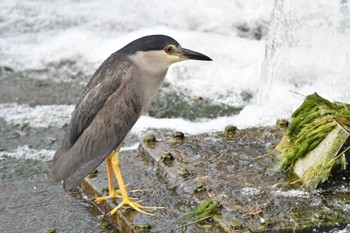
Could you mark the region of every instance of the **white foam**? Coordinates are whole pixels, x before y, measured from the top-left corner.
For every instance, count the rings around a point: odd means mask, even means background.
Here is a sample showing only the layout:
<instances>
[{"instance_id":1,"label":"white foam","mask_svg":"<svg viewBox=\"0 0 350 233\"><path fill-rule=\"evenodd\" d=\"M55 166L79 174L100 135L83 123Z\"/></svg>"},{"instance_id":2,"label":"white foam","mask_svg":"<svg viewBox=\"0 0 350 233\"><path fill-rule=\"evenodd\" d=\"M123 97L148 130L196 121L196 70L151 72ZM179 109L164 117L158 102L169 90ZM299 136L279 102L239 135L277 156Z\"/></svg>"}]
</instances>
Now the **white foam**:
<instances>
[{"instance_id":1,"label":"white foam","mask_svg":"<svg viewBox=\"0 0 350 233\"><path fill-rule=\"evenodd\" d=\"M263 63L261 81L262 90L261 94L258 98L260 105L270 104L277 105L288 105L288 108L294 106L299 96L295 95L292 99L286 91L291 90L306 95L316 92L320 95L332 101L350 102L350 95L348 89L350 82L350 47L348 42L350 34L348 22L350 10L348 2L309 1L295 0L277 0L266 48L266 58Z\"/></svg>"},{"instance_id":2,"label":"white foam","mask_svg":"<svg viewBox=\"0 0 350 233\"><path fill-rule=\"evenodd\" d=\"M32 159L37 160L48 161L52 160L52 159L55 152L56 151L43 149L38 150L30 148L28 145L22 145L24 146L20 146L15 150L10 152L4 151L0 151L0 160L6 158L11 157L9 158L26 159Z\"/></svg>"},{"instance_id":3,"label":"white foam","mask_svg":"<svg viewBox=\"0 0 350 233\"><path fill-rule=\"evenodd\" d=\"M224 129L229 124L233 124L240 128L245 128L255 126L258 124L262 126L265 125L270 125L275 123L272 118L263 117L268 115L267 111L257 112L256 109L250 110L249 107L245 107L242 114L228 117L221 117L214 119L199 119L196 121L189 121L181 118L161 119L156 118L145 115L140 118L132 129L132 132L138 135L141 133L146 131L150 128L165 129L172 129L175 131L181 131L188 134L195 134L213 131L219 131ZM0 118L2 118L9 124L22 126L27 125L34 128L45 127L56 127L60 128L69 123L74 107L73 105L43 105L31 107L25 104L8 103L10 104L0 104ZM250 117L250 114L253 114L263 116L258 119ZM276 109L276 117L282 115Z\"/></svg>"},{"instance_id":4,"label":"white foam","mask_svg":"<svg viewBox=\"0 0 350 233\"><path fill-rule=\"evenodd\" d=\"M257 188L247 187L245 187L241 189L241 194L247 196L256 196L261 194L261 190Z\"/></svg>"},{"instance_id":5,"label":"white foam","mask_svg":"<svg viewBox=\"0 0 350 233\"><path fill-rule=\"evenodd\" d=\"M208 0L196 1L179 0L175 2L150 0L145 4L139 0L101 1L94 0L82 1L24 1L2 0L0 4L0 15L6 15L1 19L0 28L2 35L0 39L0 66L11 66L14 70L43 69L49 64L67 60L77 62L77 69L91 75L106 57L132 40L148 34L167 34L173 36L185 47L204 53L212 58L212 62L189 61L174 65L169 71L167 79L176 89L189 95L205 97L216 103L222 103L246 108L237 116L213 119L200 119L195 122L191 122L180 119L164 119L158 120L144 116L133 129L137 131L144 130L149 126L170 126L189 133L203 132L205 130L221 130L226 124L234 124L241 128L263 125L271 125L278 119L288 117L303 100L302 96L294 94L290 90L306 95L316 92L332 101L350 102L350 72L348 68L350 64L350 47L348 41L348 3L332 3L312 1L277 1L284 3L284 14L279 15L284 21L273 20L278 24L271 29L266 51L264 40L258 41L237 37L237 25L246 24L252 27L259 21L269 21L275 0L234 0L224 0L219 3ZM28 121L31 125L39 126L46 122L56 123L47 116L36 117L34 113ZM276 52L263 63L265 54L269 55L270 43L274 38ZM240 94L245 91L253 95L253 99L247 104ZM5 110L0 110L0 115L12 122L16 120L15 116L6 116ZM271 77L266 78L263 73L266 67L271 67ZM26 119L24 112L16 110L20 114L19 118ZM35 111L46 112L38 107ZM69 114L62 112L68 118ZM44 107L50 109L54 107Z\"/></svg>"},{"instance_id":6,"label":"white foam","mask_svg":"<svg viewBox=\"0 0 350 233\"><path fill-rule=\"evenodd\" d=\"M243 22L249 23L258 20L268 20L273 6L273 0L265 0L263 4L259 1L235 1L225 0L218 3L208 0L199 2L182 0L175 3L163 1L151 0L144 4L138 0L105 1L101 3L97 1L62 1L44 2L26 1L19 3L9 0L3 0L0 4L0 15L6 15L0 27L4 28L0 42L0 46L3 50L4 56L2 62L16 69L23 69L44 67L47 63L67 58L80 58L95 63L101 62L106 56L137 37L152 33L164 33L172 35L182 42L193 42L191 44L206 45L199 40L196 33L218 35L230 35L235 36L236 32L235 26ZM221 43L222 46L228 43Z\"/></svg>"},{"instance_id":7,"label":"white foam","mask_svg":"<svg viewBox=\"0 0 350 233\"><path fill-rule=\"evenodd\" d=\"M236 26L244 23L253 27L255 21L269 19L273 6L273 0L266 0L262 2L257 0L244 1L240 0L233 1L229 0L222 1L218 4L210 0L200 1L190 1L182 0L175 3L164 1L151 0L144 4L138 0L106 1L102 3L95 1L52 2L48 3L34 1L17 3L10 0L5 0L0 3L0 15L7 15L0 27L3 34L0 40L1 61L0 65L7 65L16 70L35 69L45 69L49 63L57 63L63 60L72 60L77 62L79 69L91 75L107 56L136 38L149 34L167 34L172 36L176 39L185 47L205 53L214 59L212 63L194 62L183 63L170 70L167 80L183 91L190 91L193 95L206 97L218 102L228 103L235 106L243 106L240 91L257 89L254 84L259 77L259 72L264 52L264 41L256 41L238 38Z\"/></svg>"},{"instance_id":8,"label":"white foam","mask_svg":"<svg viewBox=\"0 0 350 233\"><path fill-rule=\"evenodd\" d=\"M331 230L330 233L349 233L350 231L350 224L346 224L348 225L343 229L340 230L338 229Z\"/></svg>"},{"instance_id":9,"label":"white foam","mask_svg":"<svg viewBox=\"0 0 350 233\"><path fill-rule=\"evenodd\" d=\"M310 198L310 193L305 191L299 190L290 190L286 191L280 190L276 190L272 192L275 196L284 197L291 197L306 198Z\"/></svg>"},{"instance_id":10,"label":"white foam","mask_svg":"<svg viewBox=\"0 0 350 233\"><path fill-rule=\"evenodd\" d=\"M70 105L46 105L31 107L27 105L23 105L14 103L10 103L8 104L0 104L0 118L3 118L7 123L15 125L26 125L37 128L42 127L46 128L49 127L61 127L68 123L75 106Z\"/></svg>"},{"instance_id":11,"label":"white foam","mask_svg":"<svg viewBox=\"0 0 350 233\"><path fill-rule=\"evenodd\" d=\"M175 131L179 131L183 132L187 134L196 134L209 132L222 131L228 125L234 125L239 128L247 128L255 126L264 126L273 125L276 121L276 119L280 119L281 115L278 115L278 111L276 112L276 116L272 117L264 108L260 109L252 107L249 109L247 106L247 111L243 110L242 114L232 116L224 117L220 117L213 119L199 119L196 121L189 121L181 118L161 119L151 117L147 116L142 116L132 129L132 132L136 133L145 131L149 128L166 129L171 129Z\"/></svg>"}]
</instances>

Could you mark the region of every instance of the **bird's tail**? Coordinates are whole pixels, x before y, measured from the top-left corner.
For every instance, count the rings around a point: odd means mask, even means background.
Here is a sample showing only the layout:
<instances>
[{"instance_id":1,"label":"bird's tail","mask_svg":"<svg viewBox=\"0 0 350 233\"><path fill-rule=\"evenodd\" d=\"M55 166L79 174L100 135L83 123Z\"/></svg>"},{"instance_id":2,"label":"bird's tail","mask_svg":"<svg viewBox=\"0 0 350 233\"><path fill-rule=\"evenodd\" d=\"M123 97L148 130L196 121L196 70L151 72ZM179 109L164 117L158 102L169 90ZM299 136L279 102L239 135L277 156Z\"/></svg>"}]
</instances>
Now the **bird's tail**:
<instances>
[{"instance_id":1,"label":"bird's tail","mask_svg":"<svg viewBox=\"0 0 350 233\"><path fill-rule=\"evenodd\" d=\"M52 165L52 176L55 182L56 181L57 182L62 180L65 179L69 172L69 164L68 164L64 161L69 161L66 159L68 159L66 155L67 151L62 147L56 151L56 152L53 158Z\"/></svg>"},{"instance_id":2,"label":"bird's tail","mask_svg":"<svg viewBox=\"0 0 350 233\"><path fill-rule=\"evenodd\" d=\"M78 152L77 154L76 148L73 147L66 152L64 148L60 148L55 154L53 159L52 168L52 176L55 181L59 181L63 180L63 187L65 191L70 191L74 189L80 182L82 180L92 172L104 159L104 157L99 157L91 159L83 160L88 158L80 156Z\"/></svg>"}]
</instances>

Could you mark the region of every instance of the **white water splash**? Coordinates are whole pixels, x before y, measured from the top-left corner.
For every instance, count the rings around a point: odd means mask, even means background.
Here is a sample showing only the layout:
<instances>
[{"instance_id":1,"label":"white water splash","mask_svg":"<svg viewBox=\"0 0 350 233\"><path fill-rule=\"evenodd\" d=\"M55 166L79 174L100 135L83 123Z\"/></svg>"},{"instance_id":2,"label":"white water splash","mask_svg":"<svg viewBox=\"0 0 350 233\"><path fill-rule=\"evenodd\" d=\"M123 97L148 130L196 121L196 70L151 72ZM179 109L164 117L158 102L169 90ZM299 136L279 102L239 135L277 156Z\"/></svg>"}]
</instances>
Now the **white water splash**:
<instances>
[{"instance_id":1,"label":"white water splash","mask_svg":"<svg viewBox=\"0 0 350 233\"><path fill-rule=\"evenodd\" d=\"M45 161L51 161L55 152L56 151L43 149L38 150L30 148L28 145L22 145L17 148L17 149L10 152L6 151L0 151L0 160L6 158L28 159L38 160Z\"/></svg>"},{"instance_id":2,"label":"white water splash","mask_svg":"<svg viewBox=\"0 0 350 233\"><path fill-rule=\"evenodd\" d=\"M43 127L45 128L50 127L58 127L60 128L69 122L69 120L74 109L74 106L70 105L45 105L32 107L22 104L10 103L8 104L0 104L0 118L2 118L8 123L14 125L18 125L23 126L25 125L36 128Z\"/></svg>"}]
</instances>

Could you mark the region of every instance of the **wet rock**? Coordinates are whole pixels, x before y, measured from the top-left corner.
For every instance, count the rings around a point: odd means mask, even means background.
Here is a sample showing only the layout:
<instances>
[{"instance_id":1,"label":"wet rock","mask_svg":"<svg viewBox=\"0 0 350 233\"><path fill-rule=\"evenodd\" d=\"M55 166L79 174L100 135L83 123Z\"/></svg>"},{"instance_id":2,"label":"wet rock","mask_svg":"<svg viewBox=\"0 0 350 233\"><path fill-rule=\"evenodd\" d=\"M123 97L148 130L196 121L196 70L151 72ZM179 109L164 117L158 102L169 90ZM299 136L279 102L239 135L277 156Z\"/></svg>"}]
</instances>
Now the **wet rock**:
<instances>
[{"instance_id":1,"label":"wet rock","mask_svg":"<svg viewBox=\"0 0 350 233\"><path fill-rule=\"evenodd\" d=\"M179 176L185 178L189 176L190 174L190 173L187 168L183 168L178 171Z\"/></svg>"},{"instance_id":2,"label":"wet rock","mask_svg":"<svg viewBox=\"0 0 350 233\"><path fill-rule=\"evenodd\" d=\"M237 127L232 125L228 125L227 127L226 125L224 132L224 136L227 138L233 138L235 136L237 129Z\"/></svg>"},{"instance_id":3,"label":"wet rock","mask_svg":"<svg viewBox=\"0 0 350 233\"><path fill-rule=\"evenodd\" d=\"M156 142L156 138L154 134L150 134L150 135L145 136L143 140L145 143L150 144L155 143Z\"/></svg>"},{"instance_id":4,"label":"wet rock","mask_svg":"<svg viewBox=\"0 0 350 233\"><path fill-rule=\"evenodd\" d=\"M170 162L174 160L174 158L173 154L168 151L167 151L163 152L163 153L161 157L161 160L165 163L166 163Z\"/></svg>"},{"instance_id":5,"label":"wet rock","mask_svg":"<svg viewBox=\"0 0 350 233\"><path fill-rule=\"evenodd\" d=\"M276 126L279 127L283 128L287 128L289 124L288 120L282 119L280 119L276 121Z\"/></svg>"},{"instance_id":6,"label":"wet rock","mask_svg":"<svg viewBox=\"0 0 350 233\"><path fill-rule=\"evenodd\" d=\"M340 153L344 152L350 143L349 132L339 125L337 125L326 137L318 146L307 154L301 159L297 160L293 168L293 172L298 176L306 187L316 187L321 181L323 182L327 180L331 172L332 164L336 162L335 159L339 154L345 159L344 165L345 164L343 171L346 170L346 161L346 157L350 157ZM317 174L324 171L326 170L328 174L325 174L317 179ZM324 170L323 166L328 166L329 168Z\"/></svg>"},{"instance_id":7,"label":"wet rock","mask_svg":"<svg viewBox=\"0 0 350 233\"><path fill-rule=\"evenodd\" d=\"M0 75L7 73L11 73L15 71L10 67L8 66L1 66L0 69Z\"/></svg>"},{"instance_id":8,"label":"wet rock","mask_svg":"<svg viewBox=\"0 0 350 233\"><path fill-rule=\"evenodd\" d=\"M254 25L248 25L247 23L243 23L239 25L236 27L238 30L238 36L239 36L243 38L247 38L256 40L260 40L265 37L266 37L268 31L269 23L266 21L261 20L256 22L255 21Z\"/></svg>"},{"instance_id":9,"label":"wet rock","mask_svg":"<svg viewBox=\"0 0 350 233\"><path fill-rule=\"evenodd\" d=\"M169 188L168 183L159 173L154 164L151 158L137 150L131 151L122 151L120 154L120 164L124 180L127 184L127 189L131 197L143 200L142 204L146 206L162 206L166 207L165 209L154 211L155 216L150 216L138 213L134 210L128 211L119 210L115 215L111 216L106 220L119 232L127 233L144 232L176 232L181 229L181 232L208 233L221 233L222 230L215 221L209 224L212 228L203 227L197 224L191 224L187 226L182 226L192 221L181 221L184 214L193 211L192 206L194 200L185 198L180 195L173 189ZM107 194L99 192L107 185L107 171L104 163L99 166L100 173L98 177L94 178L86 178L80 185L80 190L90 199ZM107 213L117 206L120 199L105 201L98 203L99 208L105 213ZM152 150L153 148L146 147Z\"/></svg>"},{"instance_id":10,"label":"wet rock","mask_svg":"<svg viewBox=\"0 0 350 233\"><path fill-rule=\"evenodd\" d=\"M56 233L56 228L50 228L46 230L45 233Z\"/></svg>"},{"instance_id":11,"label":"wet rock","mask_svg":"<svg viewBox=\"0 0 350 233\"><path fill-rule=\"evenodd\" d=\"M185 119L194 120L200 118L215 118L219 116L224 116L238 114L242 109L241 107L233 106L217 103L213 103L212 100L206 99L202 97L198 98L196 97L194 98L188 95L184 94L184 92L179 92L173 87L169 87L170 84L165 84L163 88L159 92L155 99L152 103L148 110L148 114L153 117L160 118L175 118L180 117Z\"/></svg>"},{"instance_id":12,"label":"wet rock","mask_svg":"<svg viewBox=\"0 0 350 233\"><path fill-rule=\"evenodd\" d=\"M174 134L173 132L172 138L179 141L182 141L185 137L184 133L180 132L175 132Z\"/></svg>"},{"instance_id":13,"label":"wet rock","mask_svg":"<svg viewBox=\"0 0 350 233\"><path fill-rule=\"evenodd\" d=\"M333 196L331 203L328 195L307 192L288 184L287 176L281 175L267 175L266 171L274 165L274 156L267 156L281 137L285 129L278 127L268 127L264 128L254 128L242 130L237 129L235 137L231 140L226 140L221 133L217 133L189 136L180 144L174 144L169 141L159 140L156 148L150 148L143 146L139 148L152 160L158 161L165 150L175 155L170 166L162 163L155 163L159 168L159 174L169 183L169 187L177 187L172 189L186 200L192 200L199 204L208 197L218 202L222 203L223 207L220 211L220 216L214 216L214 221L228 232L233 229L242 229L242 231L259 231L268 232L272 230L279 231L293 228L296 232L300 228L322 228L322 224L342 224L350 220L350 216L341 208L336 208L339 202L346 204L346 200ZM320 213L330 207L335 213L325 213L331 221L320 221L312 224L313 218L311 212ZM184 179L178 174L186 168L191 171L188 179ZM335 221L331 216L336 213L340 217ZM291 218L295 219L296 225L290 222ZM341 185L346 185L348 181L344 181ZM349 191L345 191L344 195L349 195ZM278 188L280 182L285 183ZM334 188L340 187L338 183ZM310 221L304 221L309 217ZM300 217L293 217L295 215Z\"/></svg>"}]
</instances>

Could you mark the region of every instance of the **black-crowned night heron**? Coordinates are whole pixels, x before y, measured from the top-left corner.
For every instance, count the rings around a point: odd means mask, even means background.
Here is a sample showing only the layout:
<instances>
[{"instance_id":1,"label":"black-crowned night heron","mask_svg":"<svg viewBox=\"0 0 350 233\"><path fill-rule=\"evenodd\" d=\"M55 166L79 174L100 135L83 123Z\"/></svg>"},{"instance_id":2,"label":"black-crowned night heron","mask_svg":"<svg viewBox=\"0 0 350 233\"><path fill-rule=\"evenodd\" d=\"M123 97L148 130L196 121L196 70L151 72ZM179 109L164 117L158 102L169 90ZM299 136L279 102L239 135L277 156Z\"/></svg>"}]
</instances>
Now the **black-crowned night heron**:
<instances>
[{"instance_id":1,"label":"black-crowned night heron","mask_svg":"<svg viewBox=\"0 0 350 233\"><path fill-rule=\"evenodd\" d=\"M95 199L96 203L111 198L122 198L122 202L108 214L113 215L122 205L127 204L138 211L147 214L152 214L141 209L158 207L146 207L132 201L128 196L119 167L119 150L123 140L151 101L163 82L169 66L174 63L189 59L210 61L211 59L203 54L182 48L178 42L170 37L162 35L153 35L140 38L130 43L106 59L94 74L79 99L72 116L68 129L61 146L54 155L52 172L53 178L57 181L63 180L64 191L71 191L104 160L106 160L109 188L109 195ZM113 175L114 170L119 186L119 192L115 190Z\"/></svg>"}]
</instances>

